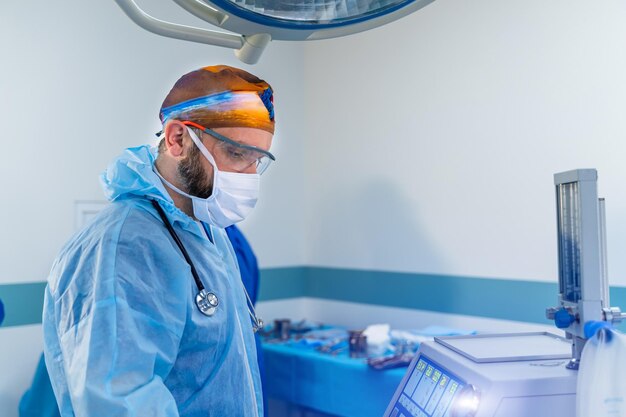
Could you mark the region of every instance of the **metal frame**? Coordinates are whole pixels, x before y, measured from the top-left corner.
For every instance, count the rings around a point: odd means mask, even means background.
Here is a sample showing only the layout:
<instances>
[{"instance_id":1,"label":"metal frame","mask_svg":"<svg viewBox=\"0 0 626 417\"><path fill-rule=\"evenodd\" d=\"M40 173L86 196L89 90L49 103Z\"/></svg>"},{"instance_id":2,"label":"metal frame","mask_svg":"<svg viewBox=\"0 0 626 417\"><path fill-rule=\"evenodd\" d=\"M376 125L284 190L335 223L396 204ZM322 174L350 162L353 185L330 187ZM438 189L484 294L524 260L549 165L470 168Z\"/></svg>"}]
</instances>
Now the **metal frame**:
<instances>
[{"instance_id":1,"label":"metal frame","mask_svg":"<svg viewBox=\"0 0 626 417\"><path fill-rule=\"evenodd\" d=\"M237 57L243 62L250 64L256 63L271 40L283 40L296 41L326 39L348 35L364 31L389 23L420 9L435 1L433 0L413 0L366 15L336 22L308 22L300 24L283 19L270 17L240 7L227 0L173 0L181 7L193 15L213 25L234 33L214 31L172 23L157 19L144 12L133 0L115 0L125 14L139 26L151 32L162 36L234 49Z\"/></svg>"},{"instance_id":2,"label":"metal frame","mask_svg":"<svg viewBox=\"0 0 626 417\"><path fill-rule=\"evenodd\" d=\"M546 314L549 319L556 319L557 326L564 329L568 338L572 340L572 358L567 367L578 370L583 348L586 342L585 323L592 321L606 321L612 324L621 322L626 316L618 307L610 307L606 252L606 236L604 199L598 199L597 186L597 171L593 169L579 169L555 174L554 178L557 206L557 225L559 260L559 306L547 309ZM573 260L567 257L563 246L565 215L575 210L575 223L574 243L578 258ZM578 284L581 292L576 299L571 299L565 293L568 277L564 272L573 267L578 269ZM562 201L560 192L563 186L575 186L576 190L575 201Z\"/></svg>"},{"instance_id":3,"label":"metal frame","mask_svg":"<svg viewBox=\"0 0 626 417\"><path fill-rule=\"evenodd\" d=\"M184 25L176 24L157 19L144 12L133 0L115 0L128 17L141 27L151 32L162 36L234 49L237 57L244 63L255 64L259 59L262 53L271 40L271 36L263 33L246 36L208 30ZM209 8L190 7L185 10L187 10L210 23L222 24L228 18L224 14ZM177 0L180 5L184 0Z\"/></svg>"}]
</instances>

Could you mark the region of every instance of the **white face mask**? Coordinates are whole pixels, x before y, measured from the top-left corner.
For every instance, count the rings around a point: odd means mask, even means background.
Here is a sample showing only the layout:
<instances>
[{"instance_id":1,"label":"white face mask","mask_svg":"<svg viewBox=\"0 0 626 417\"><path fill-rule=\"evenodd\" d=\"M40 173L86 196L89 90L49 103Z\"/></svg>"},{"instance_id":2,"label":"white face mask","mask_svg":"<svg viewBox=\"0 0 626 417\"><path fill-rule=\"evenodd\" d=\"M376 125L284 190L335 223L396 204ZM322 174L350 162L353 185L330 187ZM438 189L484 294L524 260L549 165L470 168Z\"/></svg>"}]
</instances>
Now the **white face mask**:
<instances>
[{"instance_id":1,"label":"white face mask","mask_svg":"<svg viewBox=\"0 0 626 417\"><path fill-rule=\"evenodd\" d=\"M221 228L225 228L246 218L255 206L258 198L260 182L260 175L226 172L218 170L215 160L192 129L187 128L193 141L213 167L213 187L211 196L205 199L185 193L166 180L155 170L158 176L175 192L192 199L194 216L199 220Z\"/></svg>"}]
</instances>

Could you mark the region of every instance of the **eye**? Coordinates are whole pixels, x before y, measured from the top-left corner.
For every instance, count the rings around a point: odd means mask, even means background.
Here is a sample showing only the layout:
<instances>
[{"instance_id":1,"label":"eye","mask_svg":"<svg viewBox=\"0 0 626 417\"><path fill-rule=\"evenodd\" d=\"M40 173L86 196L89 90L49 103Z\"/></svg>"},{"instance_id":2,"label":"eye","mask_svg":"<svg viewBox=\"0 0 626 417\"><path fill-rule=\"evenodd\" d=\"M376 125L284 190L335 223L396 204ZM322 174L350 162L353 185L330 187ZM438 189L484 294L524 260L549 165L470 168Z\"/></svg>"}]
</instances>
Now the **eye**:
<instances>
[{"instance_id":1,"label":"eye","mask_svg":"<svg viewBox=\"0 0 626 417\"><path fill-rule=\"evenodd\" d=\"M251 151L234 146L230 145L226 145L225 150L226 156L230 159L234 161L252 161L256 159L256 155Z\"/></svg>"},{"instance_id":2,"label":"eye","mask_svg":"<svg viewBox=\"0 0 626 417\"><path fill-rule=\"evenodd\" d=\"M239 160L244 159L246 152L234 146L229 145L225 147L226 155L231 159L235 160Z\"/></svg>"}]
</instances>

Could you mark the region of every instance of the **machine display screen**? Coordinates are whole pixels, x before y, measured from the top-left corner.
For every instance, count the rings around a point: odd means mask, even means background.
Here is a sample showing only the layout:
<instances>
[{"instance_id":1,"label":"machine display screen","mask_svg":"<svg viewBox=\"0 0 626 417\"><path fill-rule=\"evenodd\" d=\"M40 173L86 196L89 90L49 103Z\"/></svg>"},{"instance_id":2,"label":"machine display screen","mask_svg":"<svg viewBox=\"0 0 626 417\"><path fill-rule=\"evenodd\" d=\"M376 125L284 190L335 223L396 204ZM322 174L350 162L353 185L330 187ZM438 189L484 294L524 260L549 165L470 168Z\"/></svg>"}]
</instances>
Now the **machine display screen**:
<instances>
[{"instance_id":1,"label":"machine display screen","mask_svg":"<svg viewBox=\"0 0 626 417\"><path fill-rule=\"evenodd\" d=\"M405 385L389 417L449 417L451 412L453 400L465 385L461 380L429 359L422 356L419 359Z\"/></svg>"}]
</instances>

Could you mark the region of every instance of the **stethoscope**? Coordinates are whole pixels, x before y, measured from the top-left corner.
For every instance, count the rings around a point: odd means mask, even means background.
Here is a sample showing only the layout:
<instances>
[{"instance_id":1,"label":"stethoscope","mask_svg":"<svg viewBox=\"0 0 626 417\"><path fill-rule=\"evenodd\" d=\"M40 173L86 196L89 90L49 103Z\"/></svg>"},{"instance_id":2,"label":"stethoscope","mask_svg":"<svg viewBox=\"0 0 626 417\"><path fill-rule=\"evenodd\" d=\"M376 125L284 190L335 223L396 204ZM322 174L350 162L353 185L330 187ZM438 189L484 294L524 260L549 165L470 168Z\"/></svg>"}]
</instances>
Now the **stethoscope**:
<instances>
[{"instance_id":1,"label":"stethoscope","mask_svg":"<svg viewBox=\"0 0 626 417\"><path fill-rule=\"evenodd\" d=\"M179 248L189 266L196 285L198 290L195 300L196 305L200 312L206 316L212 316L216 311L219 304L219 299L214 293L206 290L187 251L179 238L162 208L156 200L151 200L152 204L158 212L168 231ZM252 320L253 331L256 332L264 327L262 319L257 316L254 307L246 290L242 282L242 286L247 299L248 311Z\"/></svg>"}]
</instances>

